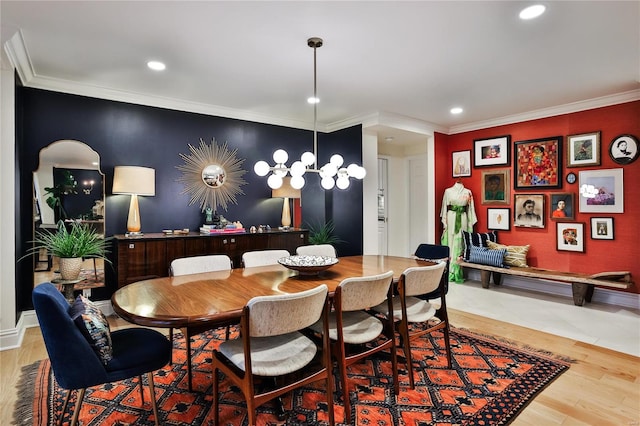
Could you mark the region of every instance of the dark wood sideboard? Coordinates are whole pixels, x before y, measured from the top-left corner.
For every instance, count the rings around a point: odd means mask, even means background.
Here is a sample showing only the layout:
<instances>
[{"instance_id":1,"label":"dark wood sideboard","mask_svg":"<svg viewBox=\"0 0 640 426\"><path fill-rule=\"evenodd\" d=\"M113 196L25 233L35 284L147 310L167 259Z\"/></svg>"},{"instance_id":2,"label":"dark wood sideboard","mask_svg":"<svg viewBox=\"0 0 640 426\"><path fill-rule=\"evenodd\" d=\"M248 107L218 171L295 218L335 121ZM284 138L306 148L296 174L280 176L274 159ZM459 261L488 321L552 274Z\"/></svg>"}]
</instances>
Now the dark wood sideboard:
<instances>
[{"instance_id":1,"label":"dark wood sideboard","mask_svg":"<svg viewBox=\"0 0 640 426\"><path fill-rule=\"evenodd\" d=\"M204 235L192 231L188 234L168 235L160 233L152 233L139 237L130 238L123 235L115 235L111 259L116 272L117 285L119 289L128 284L145 279L168 276L171 261L177 258L201 255L216 254L227 254L232 260L234 268L242 267L241 260L243 252L258 250L273 249L285 249L294 255L297 247L308 244L309 230L293 229L288 231L268 231L260 233L248 233Z\"/></svg>"}]
</instances>

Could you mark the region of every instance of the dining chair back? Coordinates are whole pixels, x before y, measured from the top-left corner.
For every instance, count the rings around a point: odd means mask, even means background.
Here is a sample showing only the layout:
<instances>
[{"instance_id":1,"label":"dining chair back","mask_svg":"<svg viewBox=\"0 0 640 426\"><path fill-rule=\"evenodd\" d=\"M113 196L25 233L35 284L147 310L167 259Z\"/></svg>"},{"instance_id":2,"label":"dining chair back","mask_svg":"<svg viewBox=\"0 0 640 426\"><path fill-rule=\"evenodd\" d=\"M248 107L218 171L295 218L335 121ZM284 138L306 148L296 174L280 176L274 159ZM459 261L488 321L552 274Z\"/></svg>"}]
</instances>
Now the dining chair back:
<instances>
[{"instance_id":1,"label":"dining chair back","mask_svg":"<svg viewBox=\"0 0 640 426\"><path fill-rule=\"evenodd\" d=\"M329 244L318 244L316 245L308 245L297 247L296 252L297 255L311 255L333 257L337 257L336 251L333 245Z\"/></svg>"},{"instance_id":2,"label":"dining chair back","mask_svg":"<svg viewBox=\"0 0 640 426\"><path fill-rule=\"evenodd\" d=\"M423 243L418 246L414 254L418 258L424 260L436 262L445 262L446 264L445 270L442 278L443 282L443 287L445 295L448 291L448 282L450 258L450 246ZM440 287L432 292L420 296L420 298L427 299L434 299L440 296Z\"/></svg>"},{"instance_id":3,"label":"dining chair back","mask_svg":"<svg viewBox=\"0 0 640 426\"><path fill-rule=\"evenodd\" d=\"M395 396L399 391L396 358L395 338L393 328L393 320L387 317L386 324L381 320L365 311L372 307L386 302L388 307L387 313L392 310L392 288L393 270L382 274L370 276L348 278L343 280L335 290L333 301L333 310L329 316L328 334L332 342L332 353L337 363L342 391L346 423L351 423L351 411L349 393L349 385L347 379L347 367L379 351L390 350L392 365L393 386ZM310 327L317 332L321 332L324 324L318 322ZM361 346L371 342L375 343L365 346Z\"/></svg>"},{"instance_id":4,"label":"dining chair back","mask_svg":"<svg viewBox=\"0 0 640 426\"><path fill-rule=\"evenodd\" d=\"M71 309L69 303L56 287L50 283L44 283L35 287L32 294L32 300L42 333L45 345L56 381L62 388L68 391L63 404L60 422L64 416L72 391L77 391L77 400L71 422L72 426L77 425L86 388L122 380L140 375L140 390L143 403L142 374L146 374L150 393L155 424L159 425L159 415L156 403L152 372L166 366L170 358L171 346L165 336L154 330L138 327L114 331L102 330L110 337L103 340L106 345L109 339L112 353L108 361L103 361L70 313Z\"/></svg>"},{"instance_id":5,"label":"dining chair back","mask_svg":"<svg viewBox=\"0 0 640 426\"><path fill-rule=\"evenodd\" d=\"M246 400L249 425L256 425L256 408L296 388L318 380L325 379L328 411L330 425L334 425L333 410L333 380L328 335L326 327L322 335L322 356L318 357L318 347L315 342L300 331L322 319L327 323L326 319L329 308L327 286L323 284L315 288L297 293L253 297L245 306L242 313L240 338L223 342L213 352L213 400L216 426L220 420L219 399L220 371L236 386L240 389ZM278 379L278 385L261 391L256 390L256 375L266 381ZM294 373L293 381L285 380Z\"/></svg>"},{"instance_id":6,"label":"dining chair back","mask_svg":"<svg viewBox=\"0 0 640 426\"><path fill-rule=\"evenodd\" d=\"M272 265L278 264L278 259L290 256L290 254L287 250L274 249L270 250L251 251L243 253L242 257L243 267L254 267Z\"/></svg>"},{"instance_id":7,"label":"dining chair back","mask_svg":"<svg viewBox=\"0 0 640 426\"><path fill-rule=\"evenodd\" d=\"M174 259L170 265L170 275L175 276L180 276L192 274L232 270L232 262L229 256L225 255L204 255L202 256L196 256ZM185 336L187 360L187 366L188 388L192 391L192 380L191 343L191 337L209 330L214 327L208 324L200 326L186 327L182 329L183 335ZM173 328L170 328L169 333L170 342L173 348ZM230 333L230 324L226 325L226 337L228 340Z\"/></svg>"}]
</instances>

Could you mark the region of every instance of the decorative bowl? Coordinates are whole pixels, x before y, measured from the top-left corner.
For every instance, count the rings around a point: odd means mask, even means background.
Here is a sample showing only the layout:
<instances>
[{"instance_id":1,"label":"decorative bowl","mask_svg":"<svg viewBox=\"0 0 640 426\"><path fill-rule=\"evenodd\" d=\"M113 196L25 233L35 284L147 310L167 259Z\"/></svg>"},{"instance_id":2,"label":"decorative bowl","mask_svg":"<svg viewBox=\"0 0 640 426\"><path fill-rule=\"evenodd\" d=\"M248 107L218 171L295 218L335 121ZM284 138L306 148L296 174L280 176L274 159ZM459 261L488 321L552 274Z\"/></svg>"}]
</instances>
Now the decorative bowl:
<instances>
[{"instance_id":1,"label":"decorative bowl","mask_svg":"<svg viewBox=\"0 0 640 426\"><path fill-rule=\"evenodd\" d=\"M295 255L293 256L285 257L278 260L278 263L290 269L298 271L302 275L315 275L325 270L338 263L338 259L334 257L310 255Z\"/></svg>"}]
</instances>

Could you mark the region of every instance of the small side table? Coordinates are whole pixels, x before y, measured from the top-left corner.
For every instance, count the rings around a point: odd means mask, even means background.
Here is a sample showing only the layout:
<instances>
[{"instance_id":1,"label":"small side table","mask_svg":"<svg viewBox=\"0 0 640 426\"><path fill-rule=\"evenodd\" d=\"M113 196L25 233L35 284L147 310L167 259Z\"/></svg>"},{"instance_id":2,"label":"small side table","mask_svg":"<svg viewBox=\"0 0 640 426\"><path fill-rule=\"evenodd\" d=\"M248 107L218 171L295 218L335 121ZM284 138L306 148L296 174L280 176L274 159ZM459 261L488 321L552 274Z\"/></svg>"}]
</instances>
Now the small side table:
<instances>
[{"instance_id":1,"label":"small side table","mask_svg":"<svg viewBox=\"0 0 640 426\"><path fill-rule=\"evenodd\" d=\"M53 279L50 283L61 285L62 287L62 292L65 297L71 305L74 301L74 286L85 279L66 280L62 279Z\"/></svg>"}]
</instances>

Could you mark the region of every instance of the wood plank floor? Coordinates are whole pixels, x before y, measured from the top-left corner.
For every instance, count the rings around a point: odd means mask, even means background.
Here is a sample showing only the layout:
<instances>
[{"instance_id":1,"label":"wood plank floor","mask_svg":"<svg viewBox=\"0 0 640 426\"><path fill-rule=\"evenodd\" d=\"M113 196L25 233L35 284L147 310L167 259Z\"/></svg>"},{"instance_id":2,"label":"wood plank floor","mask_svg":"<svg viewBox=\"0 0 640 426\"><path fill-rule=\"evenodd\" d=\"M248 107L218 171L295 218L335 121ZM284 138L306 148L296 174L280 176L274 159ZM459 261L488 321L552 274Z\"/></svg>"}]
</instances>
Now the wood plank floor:
<instances>
[{"instance_id":1,"label":"wood plank floor","mask_svg":"<svg viewBox=\"0 0 640 426\"><path fill-rule=\"evenodd\" d=\"M640 425L640 358L557 336L459 311L449 309L450 321L453 326L495 336L546 350L565 357L575 360L570 369L552 383L528 405L512 424L517 426L528 425L534 426L549 425L604 425L629 426ZM14 390L20 374L20 367L47 357L39 328L32 328L27 331L21 348L0 352L0 425L11 425L16 396ZM114 320L113 327L130 326L121 320Z\"/></svg>"}]
</instances>

